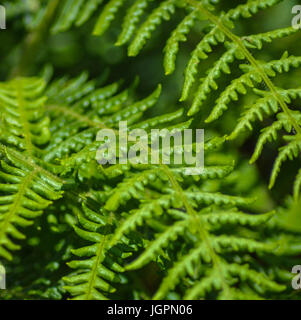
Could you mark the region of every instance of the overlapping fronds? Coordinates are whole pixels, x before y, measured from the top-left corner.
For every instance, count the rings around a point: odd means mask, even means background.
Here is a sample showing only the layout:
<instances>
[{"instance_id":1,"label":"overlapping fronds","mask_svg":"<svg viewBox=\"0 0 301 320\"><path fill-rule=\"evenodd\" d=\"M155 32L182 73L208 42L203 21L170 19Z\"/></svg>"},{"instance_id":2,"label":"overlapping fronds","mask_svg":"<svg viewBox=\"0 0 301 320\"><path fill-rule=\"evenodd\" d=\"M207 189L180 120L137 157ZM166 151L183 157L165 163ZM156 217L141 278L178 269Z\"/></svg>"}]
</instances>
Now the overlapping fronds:
<instances>
[{"instance_id":1,"label":"overlapping fronds","mask_svg":"<svg viewBox=\"0 0 301 320\"><path fill-rule=\"evenodd\" d=\"M276 87L270 79L284 72L288 72L290 68L297 68L300 64L300 57L288 56L286 52L279 60L266 62L257 60L254 55L258 51L262 50L264 43L269 43L278 39L290 36L298 31L295 27L289 27L247 36L238 36L231 31L238 19L250 19L259 11L272 7L280 2L279 0L250 0L227 11L219 13L218 8L215 1L202 1L190 0L180 1L172 0L162 1L154 4L147 0L138 0L131 3L128 8L128 1L112 0L105 4L99 17L93 32L96 35L101 35L108 29L112 21L118 17L118 10L127 10L122 24L122 29L117 41L117 45L129 44L128 52L130 56L137 56L163 22L174 18L179 11L185 12L185 17L177 25L168 39L164 51L164 66L166 74L170 74L176 69L176 58L180 48L180 43L186 41L197 22L201 21L204 25L202 29L203 35L193 52L186 68L181 101L187 100L193 91L193 102L188 112L188 116L194 116L201 111L211 94L219 89L219 80L225 75L231 74L234 67L238 64L241 70L241 75L231 81L231 83L222 90L206 121L208 123L218 119L236 101L240 101L242 95L250 94L251 89L257 96L252 105L244 111L240 120L230 137L231 139L236 137L246 129L252 129L251 123L258 119L262 121L267 116L271 116L281 111L285 113L293 131L297 134L297 141L282 149L281 156L276 160L271 178L270 187L274 185L280 165L287 158L296 157L301 131L299 123L295 119L289 105L293 96L298 96L298 89L285 89ZM201 77L200 84L197 83L198 69L202 61L207 60L211 54L218 45L222 45L225 51L219 56L213 66L208 69L206 75ZM70 20L62 20L63 14L59 21L62 29L76 19L79 8L85 6L79 1L72 1L72 15L68 15ZM85 5L96 10L97 7L93 1ZM255 88L260 88L263 83L267 90L259 92ZM70 7L68 0L64 5L63 13ZM263 146L259 141L256 155ZM198 87L195 91L193 88L196 83Z\"/></svg>"},{"instance_id":2,"label":"overlapping fronds","mask_svg":"<svg viewBox=\"0 0 301 320\"><path fill-rule=\"evenodd\" d=\"M140 128L139 121L145 111L153 106L158 99L161 91L160 84L155 91L147 97L139 101L135 101L133 89L138 85L136 79L129 89L121 90L121 82L116 82L99 89L95 89L95 85L91 82L86 82L87 75L83 74L77 79L68 81L64 79L59 80L50 87L47 93L49 97L47 108L49 115L53 120L50 128L53 133L50 144L47 148L47 154L44 160L51 161L57 159L64 159L65 170L67 171L69 166L73 170L79 163L88 162L92 160L96 162L96 152L102 143L97 141L96 136L98 131L102 129L109 129L118 130L120 121L126 121L129 128L135 125ZM167 122L174 118L180 117L183 114L178 112L170 119L168 115L144 121L140 124L145 127L151 125Z\"/></svg>"},{"instance_id":3,"label":"overlapping fronds","mask_svg":"<svg viewBox=\"0 0 301 320\"><path fill-rule=\"evenodd\" d=\"M8 19L23 18L15 27L25 26L29 34L19 48L5 60L6 65L16 64L10 74L12 80L0 84L0 257L9 260L8 271L18 284L0 297L42 298L91 300L116 299L268 299L292 297L290 266L300 263L300 210L301 168L298 173L293 188L294 195L280 211L276 208L282 200L269 195L264 179L259 179L261 168L248 166L248 158L240 149L253 131L252 142L257 142L249 163L257 162L268 142L279 148L268 187L272 188L288 160L300 161L301 139L300 87L296 87L301 57L283 52L277 44L297 36L298 29L287 27L257 33L256 18L278 5L282 0L249 0L230 2L211 0L88 0L15 1L6 4ZM165 95L157 106L162 91L167 94L168 86L157 84L142 76L143 81L128 79L127 57L118 49L120 61L111 67L121 72L125 80L117 81L115 76L104 72L92 81L85 71L75 78L64 75L64 63L73 52L69 45L63 51L59 44L64 39L79 48L77 41L83 41L83 53L94 74L101 68L106 52L112 53L112 37L116 37L115 46L126 46L133 66L137 55L161 47L163 68L154 71L158 77L164 69L166 76L174 73L178 86L182 70L183 78L182 92L176 93L177 103ZM170 162L164 162L163 139L171 133L205 127L205 166L192 175L193 164L177 164L175 160L187 150L195 154L198 146L197 139L169 149ZM55 80L50 80L49 66L40 78L12 78L31 70L38 72L41 65L49 62L55 65ZM109 143L103 136L104 132L115 135L115 154L108 158L101 152ZM83 27L77 34L53 35L87 23L87 28ZM108 32L109 36L94 42L84 35L91 25L90 37L99 37ZM148 70L158 58L154 55L144 57ZM154 154L152 139L154 131L161 139ZM123 134L144 129L125 143ZM81 57L79 53L67 62L73 67ZM151 84L152 88L145 94L138 94L138 84L143 91ZM14 251L21 248L21 243L25 248L23 256ZM38 50L43 39L45 46L44 52ZM127 132L118 130L127 123ZM164 105L164 100L172 101L173 105ZM256 129L262 127L260 134L256 135ZM133 157L124 161L131 151ZM143 148L137 146L144 139ZM96 46L101 43L101 54ZM138 62L136 71L142 70ZM62 54L59 60L53 57Z\"/></svg>"},{"instance_id":4,"label":"overlapping fronds","mask_svg":"<svg viewBox=\"0 0 301 320\"><path fill-rule=\"evenodd\" d=\"M263 224L270 215L259 217L238 212L237 207L247 207L253 200L206 189L205 182L223 179L232 172L233 166L209 164L198 176L189 176L185 174L186 167L173 166L169 167L163 164L114 164L103 167L96 162L96 153L102 142L95 141L97 131L104 128L117 129L119 120L129 120L129 129L142 128L148 130L181 118L183 113L181 110L172 114L159 116L139 122L139 114L155 104L160 93L160 87L148 97L138 102L133 98L133 88L120 91L121 83L114 83L100 89L84 75L72 80L62 79L51 85L47 91L48 99L47 108L51 121L52 136L45 159L59 163L64 167L64 175L70 176L75 172L86 186L80 196L85 204L89 198L93 199L93 210L87 204L78 213L78 220L81 226L75 228L77 235L81 238L94 244L72 251L82 259L71 262L70 266L76 271L64 279L67 291L79 299L104 299L114 292L114 282L124 278L118 274L124 272L124 263L121 258L127 258L137 239L132 233L142 234L146 245L142 256L143 263L137 262L136 269L151 261L157 261L159 252L166 256L175 239L183 235L183 254L194 246L206 247L209 243L212 260L221 258L224 246L229 242L250 253L257 251L263 252L276 243L269 244L248 240L232 234L215 236L205 225L213 225L213 231L218 230L227 223L240 226ZM220 139L213 138L205 144L205 149L208 153L222 145ZM217 215L204 215L204 222L196 212L216 207ZM283 288L265 278L261 281L273 291ZM157 244L152 245L152 239L160 230L165 232ZM190 123L184 121L174 126L182 129L188 128ZM149 229L151 239L145 238L145 233L140 229ZM238 270L243 274L245 266ZM168 232L169 227L177 233ZM132 208L128 213L126 208Z\"/></svg>"},{"instance_id":5,"label":"overlapping fronds","mask_svg":"<svg viewBox=\"0 0 301 320\"><path fill-rule=\"evenodd\" d=\"M107 299L125 280L124 271L140 268L151 262L158 262L167 273L154 297L164 298L177 287L178 283L170 280L177 273L177 279L185 279L179 291L183 297L196 298L220 292L218 298L259 297L283 290L283 286L266 275L260 274L260 266L253 266L254 254L272 253L278 244L278 240L268 238L263 241L259 235L253 238L246 237L243 230L265 225L272 214L258 215L243 213L254 200L222 192L220 188L208 189L208 181L222 181L232 172L234 166L210 163L196 176L185 175L186 167L132 163L107 165L103 167L96 161L96 153L102 142L96 140L97 132L103 128L117 130L120 121L128 121L129 129L142 128L149 132L153 127L167 126L174 121L179 122L170 128L189 129L190 121L183 121L183 110L146 119L140 120L142 113L155 104L160 94L160 86L146 98L139 100L133 95L137 80L127 89L123 89L120 81L101 87L84 73L75 79L62 78L50 84L45 92L48 99L46 105L47 117L39 115L38 120L42 118L48 119L51 136L48 143L44 142L42 151L32 143L32 150L39 150L36 156L28 154L28 149L20 144L11 144L5 150L19 149L22 153L15 153L26 163L21 165L6 151L3 167L4 191L18 190L15 196L4 196L5 203L17 201L21 209L14 214L7 213L11 221L7 226L9 236L22 237L12 227L14 223L24 226L30 208L32 219L62 194L58 191L63 183L65 192L64 202L69 204L69 200L83 202L83 209L75 209L79 226L73 226L78 238L93 243L71 251L79 258L68 264L74 271L64 278L65 289L77 299ZM216 137L206 142L204 147L207 153L216 152L225 139ZM124 260L140 249L144 250L140 257L127 267ZM204 264L192 278L191 272L195 262L204 259ZM2 245L10 249L15 249L6 235ZM244 252L246 258L238 262L235 258L236 252ZM54 177L47 169L63 174L63 178ZM246 294L236 289L237 285L248 288ZM260 289L248 282L255 280ZM231 224L234 232L226 231ZM181 247L175 243L181 238ZM8 182L12 182L14 187L8 187ZM137 247L137 235L141 238ZM9 253L4 248L7 259ZM13 203L9 208L15 208Z\"/></svg>"},{"instance_id":6,"label":"overlapping fronds","mask_svg":"<svg viewBox=\"0 0 301 320\"><path fill-rule=\"evenodd\" d=\"M260 241L243 237L244 233L241 228L251 228L264 225L274 214L256 215L248 214L238 210L237 207L246 207L253 200L217 193L202 192L202 180L215 179L226 177L231 171L230 167L223 168L207 168L207 172L200 177L200 181L186 190L175 192L165 173L158 170L146 171L144 175L140 174L127 179L111 192L106 202L105 209L109 211L115 211L121 210L131 198L141 199L140 207L123 214L123 220L110 240L109 247L122 244L124 239L132 232L147 225L152 231L153 235L140 256L127 266L127 270L133 270L141 268L154 260L167 268L166 275L153 298L157 299L166 298L181 282L182 297L193 299L215 294L220 298L229 299L264 296L266 292L279 292L286 288L272 280L258 269L253 270L251 260L254 253L260 255L275 250L278 241ZM240 262L235 262L234 255L238 252L245 253ZM142 201L142 194L146 192L145 188L150 188L148 201ZM244 295L242 290L234 290L240 283L248 293ZM226 230L231 226L232 231L228 234ZM164 192L156 190L156 185ZM161 184L156 179L163 180ZM250 284L256 278L256 283Z\"/></svg>"},{"instance_id":7,"label":"overlapping fronds","mask_svg":"<svg viewBox=\"0 0 301 320\"><path fill-rule=\"evenodd\" d=\"M123 88L122 82L117 82L101 87L85 73L74 79L62 78L48 85L44 95L44 81L37 79L18 79L2 86L1 108L4 119L1 130L8 135L2 134L1 193L1 217L0 224L1 256L12 259L10 251L20 248L11 239L21 240L25 236L17 229L27 226L59 197L64 209L73 207L79 224L74 225L75 234L85 242L81 248L71 251L78 258L68 264L74 271L63 278L65 289L76 299L109 299L127 280L126 271L141 268L152 262L158 263L165 275L153 298L165 298L178 287L180 296L187 298L196 298L214 295L219 298L265 297L284 290L285 286L269 275L260 273L260 263L256 262L256 255L278 253L279 239L271 237L262 238L259 230L251 231L256 228L271 228L268 224L273 214L256 215L244 213L254 200L222 191L222 181L233 172L233 165L222 165L218 160L218 150L226 138L210 138L204 145L207 154L215 154L197 176L186 175L186 167L176 165L131 163L101 166L96 159L97 151L103 142L97 140L97 132L104 128L116 131L120 121L128 121L129 129L141 128L148 132L157 127L188 129L191 123L183 118L183 110L141 120L142 114L156 103L161 91L161 85L146 98L139 100L135 95L136 80L127 90ZM128 266L127 261L137 250L143 253ZM57 219L50 211L49 223ZM236 260L239 252L244 252L243 258ZM76 206L74 201L82 205L82 209ZM210 187L209 181L213 182L214 188ZM284 248L280 254L287 254ZM180 281L170 281L176 277ZM20 122L20 115L24 116Z\"/></svg>"}]
</instances>

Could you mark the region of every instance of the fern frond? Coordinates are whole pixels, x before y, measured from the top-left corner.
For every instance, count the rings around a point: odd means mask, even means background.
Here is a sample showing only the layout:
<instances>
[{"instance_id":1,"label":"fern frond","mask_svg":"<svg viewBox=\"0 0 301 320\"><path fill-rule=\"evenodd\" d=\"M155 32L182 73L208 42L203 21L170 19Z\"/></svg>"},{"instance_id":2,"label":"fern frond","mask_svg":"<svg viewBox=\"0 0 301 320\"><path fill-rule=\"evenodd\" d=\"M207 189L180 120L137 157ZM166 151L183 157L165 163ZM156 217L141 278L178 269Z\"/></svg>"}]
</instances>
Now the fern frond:
<instances>
[{"instance_id":1,"label":"fern frond","mask_svg":"<svg viewBox=\"0 0 301 320\"><path fill-rule=\"evenodd\" d=\"M49 118L46 117L44 107L47 97L42 95L45 88L44 80L36 78L38 79L18 79L5 83L0 83L0 111L3 120L1 126L1 142L13 146L31 156L40 155L39 147L47 144L50 138L49 123Z\"/></svg>"},{"instance_id":2,"label":"fern frond","mask_svg":"<svg viewBox=\"0 0 301 320\"><path fill-rule=\"evenodd\" d=\"M280 149L279 154L276 159L273 168L270 180L269 188L272 188L274 185L281 168L281 166L287 159L292 160L295 158L297 158L301 151L301 140L300 138L296 138L296 139L290 142L285 146Z\"/></svg>"},{"instance_id":3,"label":"fern frond","mask_svg":"<svg viewBox=\"0 0 301 320\"><path fill-rule=\"evenodd\" d=\"M45 114L44 104L47 99L43 94L45 87L45 82L37 78L21 78L0 84L0 101L2 121L0 127L2 144L0 145L1 157L1 175L0 240L0 255L11 261L13 255L8 251L19 249L20 245L14 244L13 239L21 240L25 238L24 234L20 232L18 228L32 225L34 218L38 217L53 201L59 199L62 195L61 191L64 181L56 176L57 167L44 163L41 159L43 152L41 148L45 146L50 139L49 119Z\"/></svg>"},{"instance_id":4,"label":"fern frond","mask_svg":"<svg viewBox=\"0 0 301 320\"><path fill-rule=\"evenodd\" d=\"M0 202L0 256L10 260L14 256L8 251L20 249L20 246L14 243L13 239L21 240L25 238L24 234L18 230L22 228L32 225L35 218L42 214L45 209L55 200L59 199L61 196L62 181L48 173L44 169L32 164L25 159L22 155L7 148L1 146L1 153L5 158L1 162L0 178L1 182L0 187L1 191Z\"/></svg>"},{"instance_id":5,"label":"fern frond","mask_svg":"<svg viewBox=\"0 0 301 320\"><path fill-rule=\"evenodd\" d=\"M264 146L267 142L271 142L277 139L278 134L282 128L288 133L292 133L293 127L290 122L286 114L282 113L278 113L277 118L278 120L274 122L269 126L263 129L261 134L259 138L254 152L252 157L250 161L252 163L256 161L260 155L262 151ZM289 137L289 143L283 147L279 148L279 154L276 159L271 175L269 188L272 188L275 183L277 177L283 163L288 159L292 160L295 158L297 158L300 153L300 140L299 135L293 135ZM292 116L296 119L297 123L301 123L301 115L299 111L292 112ZM298 185L298 177L295 183ZM296 190L295 193L296 196Z\"/></svg>"},{"instance_id":6,"label":"fern frond","mask_svg":"<svg viewBox=\"0 0 301 320\"><path fill-rule=\"evenodd\" d=\"M236 79L232 81L231 85L228 86L216 102L216 105L213 109L210 115L206 120L206 122L211 122L218 119L222 115L224 111L228 109L228 104L232 101L237 101L239 94L243 95L247 94L247 88L254 88L255 85L261 83L262 78L255 69L249 66L240 66L243 68L247 68L248 72L244 73L241 77ZM285 58L267 63L262 65L262 66L271 77L276 76L276 72L281 73L285 71L289 71L290 67L298 67L301 62L301 58L292 56L291 57ZM275 105L278 106L278 102L273 93L268 92L265 99L260 100L255 108L257 112L262 114L262 111L266 111L268 115L269 113L268 104L270 104L273 109L272 110L276 109ZM265 110L260 110L265 107L263 106L267 106ZM288 95L284 93L284 97Z\"/></svg>"},{"instance_id":7,"label":"fern frond","mask_svg":"<svg viewBox=\"0 0 301 320\"><path fill-rule=\"evenodd\" d=\"M164 1L150 13L145 22L137 26L140 16L145 12L148 1L136 1L129 10L124 19L124 26L121 34L117 42L118 45L124 44L129 41L134 33L134 38L129 46L129 55L134 56L138 54L144 46L147 40L151 37L151 33L161 24L163 20L168 20L174 15L176 11L184 9L188 14L180 23L172 33L166 44L165 51L164 65L166 74L172 73L175 68L175 61L177 53L179 49L179 41L185 42L188 35L196 20L207 20L208 16L199 10L199 4L210 10L214 9L210 1L193 2L187 0L183 2L168 0L170 1ZM195 82L195 76L197 72L197 67L201 59L206 59L211 51L213 46L223 42L225 38L223 31L216 25L205 35L194 51L185 72L185 79L181 101L186 100L193 83ZM221 15L222 22L232 29L233 21L237 20L242 17L249 18L255 14L260 10L274 5L280 0L269 0L261 1L253 0L228 11L226 14ZM283 37L294 32L291 27L291 30L279 31L272 34L260 35L253 42L258 43L261 41L269 41L274 37ZM111 22L113 15L105 8L99 21L104 21L105 17ZM106 23L106 28L101 28L101 32L94 32L94 34L102 34L107 27ZM113 0L107 6L115 7L115 1ZM241 52L237 52L236 56L242 56ZM99 23L98 25L105 25Z\"/></svg>"},{"instance_id":8,"label":"fern frond","mask_svg":"<svg viewBox=\"0 0 301 320\"><path fill-rule=\"evenodd\" d=\"M283 288L267 278L262 273L252 270L246 265L241 266L236 264L231 264L229 265L224 265L224 272L226 277L231 278L235 277L237 282L237 278L242 281L251 282L261 288L265 288L274 291L281 291ZM190 289L184 299L196 299L199 297L205 296L207 292L215 291L219 291L222 286L217 280L216 273L211 272L205 277L204 281L198 283ZM252 297L252 299L260 299L260 296L255 293L251 293L245 294L238 290L230 290L231 296L239 300L245 300ZM228 298L225 295L224 298Z\"/></svg>"},{"instance_id":9,"label":"fern frond","mask_svg":"<svg viewBox=\"0 0 301 320\"><path fill-rule=\"evenodd\" d=\"M120 121L127 121L128 125L132 125L140 119L136 116L141 116L148 108L152 107L160 96L161 85L148 97L138 102L132 103L132 89L127 89L120 93L118 91L121 84L117 82L103 88L97 89L89 82L83 85L87 80L85 75L82 81L71 80L58 90L48 89L49 101L47 109L51 118L53 119L51 129L54 133L50 144L47 149L46 161L70 157L65 161L66 167L80 162L83 158L87 161L96 159L96 152L102 143L96 142L97 132L101 129L106 128L117 129ZM67 95L70 103L61 104ZM77 96L71 99L73 92L76 92ZM81 90L78 89L81 85ZM71 156L74 152L74 157ZM62 115L64 120L62 122Z\"/></svg>"},{"instance_id":10,"label":"fern frond","mask_svg":"<svg viewBox=\"0 0 301 320\"><path fill-rule=\"evenodd\" d=\"M78 217L81 227L74 226L74 229L79 237L93 243L94 244L77 249L72 250L73 254L82 259L70 261L67 265L76 271L63 279L67 285L65 289L73 295L75 299L84 300L103 300L107 298L102 293L112 293L115 289L111 284L123 282L123 278L119 274L123 272L123 267L118 263L121 257L128 256L117 249L106 252L106 246L111 237L109 217L93 211L84 205L83 211L79 213Z\"/></svg>"}]
</instances>

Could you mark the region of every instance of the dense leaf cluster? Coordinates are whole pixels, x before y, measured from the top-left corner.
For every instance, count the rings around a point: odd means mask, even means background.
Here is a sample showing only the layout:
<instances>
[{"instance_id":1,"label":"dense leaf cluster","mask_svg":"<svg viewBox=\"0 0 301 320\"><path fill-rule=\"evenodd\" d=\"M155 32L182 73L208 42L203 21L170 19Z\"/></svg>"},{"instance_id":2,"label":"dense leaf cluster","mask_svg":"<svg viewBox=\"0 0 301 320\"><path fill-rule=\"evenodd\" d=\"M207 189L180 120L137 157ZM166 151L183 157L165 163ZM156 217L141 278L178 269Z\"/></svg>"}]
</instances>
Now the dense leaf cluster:
<instances>
[{"instance_id":1,"label":"dense leaf cluster","mask_svg":"<svg viewBox=\"0 0 301 320\"><path fill-rule=\"evenodd\" d=\"M21 0L8 3L8 17L13 24L21 17L29 32L15 66L6 72L6 81L0 82L0 156L0 258L7 270L8 290L0 293L2 298L88 299L245 299L296 298L291 286L291 267L297 263L300 252L300 199L301 179L300 156L301 149L300 72L301 57L278 48L275 43L297 38L299 31L289 26L244 34L244 23L256 23L265 10L276 16L280 0L261 0L235 1L232 5L213 0L166 0L162 1L140 0L131 1L121 0L32 1L32 6L26 6ZM154 63L151 57L157 49L156 42L164 43L163 66L167 77L183 66L182 95L160 83L145 95L145 82L137 79L130 83L111 77L107 69L97 72L93 80L86 71L74 77L55 71L62 63L43 58L42 49L43 38L84 33L86 38L91 36L85 27L94 23L93 36L105 38L111 29L117 38L116 46L128 45L128 56L138 62L138 56L148 53L145 63ZM205 169L196 176L185 175L185 166L135 163L102 165L95 159L102 142L96 139L100 129L118 130L120 121L127 121L129 129L142 128L150 135L152 129L163 128L172 129L205 128ZM297 175L291 190L282 190L279 199L268 191L279 181L292 186L290 178L282 175L285 161L296 160ZM271 159L258 168L250 165L264 157L266 148L276 156L270 177L269 189L266 185ZM41 53L43 71L33 68L36 77L28 77L32 55ZM180 48L185 43L190 49L184 64ZM181 99L171 107L165 104L174 96ZM243 146L256 147L253 154L243 152ZM171 30L163 32L163 23L167 23ZM125 56L122 66L128 64ZM188 148L196 149L193 142Z\"/></svg>"}]
</instances>

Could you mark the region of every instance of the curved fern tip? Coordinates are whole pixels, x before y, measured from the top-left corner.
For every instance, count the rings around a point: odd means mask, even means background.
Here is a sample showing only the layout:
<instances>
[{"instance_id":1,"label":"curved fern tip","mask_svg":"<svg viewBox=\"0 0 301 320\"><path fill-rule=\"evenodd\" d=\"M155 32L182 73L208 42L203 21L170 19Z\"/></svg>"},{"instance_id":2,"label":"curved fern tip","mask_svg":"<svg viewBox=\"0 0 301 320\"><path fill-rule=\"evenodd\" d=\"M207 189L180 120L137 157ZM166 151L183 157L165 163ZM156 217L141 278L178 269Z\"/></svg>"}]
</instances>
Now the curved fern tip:
<instances>
[{"instance_id":1,"label":"curved fern tip","mask_svg":"<svg viewBox=\"0 0 301 320\"><path fill-rule=\"evenodd\" d=\"M190 109L189 110L187 114L189 117L190 115L190 117L195 115L196 113L192 108Z\"/></svg>"},{"instance_id":2,"label":"curved fern tip","mask_svg":"<svg viewBox=\"0 0 301 320\"><path fill-rule=\"evenodd\" d=\"M140 53L135 50L131 48L129 48L128 51L128 56L133 58L134 57L135 57Z\"/></svg>"}]
</instances>

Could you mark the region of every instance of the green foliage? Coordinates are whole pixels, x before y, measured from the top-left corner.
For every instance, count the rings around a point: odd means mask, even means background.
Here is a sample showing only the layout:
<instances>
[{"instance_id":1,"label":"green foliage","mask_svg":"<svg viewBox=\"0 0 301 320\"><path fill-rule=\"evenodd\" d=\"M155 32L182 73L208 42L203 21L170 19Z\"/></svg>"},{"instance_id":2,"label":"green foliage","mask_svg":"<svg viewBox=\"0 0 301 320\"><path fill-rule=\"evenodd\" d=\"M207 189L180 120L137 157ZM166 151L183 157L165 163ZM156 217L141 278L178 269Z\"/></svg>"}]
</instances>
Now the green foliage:
<instances>
[{"instance_id":1,"label":"green foliage","mask_svg":"<svg viewBox=\"0 0 301 320\"><path fill-rule=\"evenodd\" d=\"M26 227L32 224L32 220L41 214L45 208L47 208L52 201L60 198L60 190L62 186L62 181L42 166L41 165L39 159L35 160L36 156L41 156L42 152L38 147L48 142L50 137L49 124L49 120L45 115L44 105L46 96L41 96L45 83L40 79L18 79L7 83L1 84L1 93L0 97L2 121L1 126L1 152L2 156L1 165L1 180L0 255L10 260L13 258L8 250L15 250L21 247L13 243L11 238L19 239L24 239L24 235L15 227ZM16 151L16 149L23 152Z\"/></svg>"},{"instance_id":2,"label":"green foliage","mask_svg":"<svg viewBox=\"0 0 301 320\"><path fill-rule=\"evenodd\" d=\"M270 188L274 185L282 163L288 159L292 159L298 156L300 149L300 139L301 131L300 124L295 120L294 111L289 108L288 104L298 97L298 89L290 88L286 89L276 87L270 79L280 73L288 72L290 68L297 68L300 64L300 57L289 56L286 51L280 59L267 62L256 60L252 54L251 50L261 50L264 44L296 33L299 30L292 27L277 29L268 32L238 37L230 30L234 28L234 22L241 18L250 19L260 10L264 10L277 4L281 0L267 0L263 1L251 0L217 16L214 12L214 7L210 2L190 0L181 1L171 0L162 2L150 12L146 13L147 7L150 1L143 1L137 0L129 7L123 20L122 29L116 44L123 45L129 42L128 56L137 56L152 36L154 32L165 20L169 20L180 11L186 11L186 15L172 32L166 43L164 50L164 67L166 75L174 72L176 67L176 59L179 49L180 42L186 42L188 35L198 20L206 24L203 28L204 35L192 53L186 68L181 101L187 100L194 85L201 61L206 60L217 45L224 44L225 51L207 72L206 76L201 79L198 89L194 93L194 98L188 113L191 117L201 111L203 105L207 102L208 96L219 88L217 81L225 74L230 74L232 66L236 61L243 60L238 64L243 73L233 80L230 85L226 87L220 95L205 122L209 123L220 118L229 107L232 101L239 101L239 96L249 94L252 89L257 97L242 115L239 122L229 138L234 139L247 129L253 130L251 123L257 120L263 121L266 116L271 116L279 112L279 108L286 116L291 125L289 132L296 131L296 141L282 148L275 162L270 182ZM112 0L105 5L99 17L93 32L94 35L102 35L110 26L120 9L125 5L126 1L118 1ZM78 11L83 4L79 1L72 1L72 10L67 0L64 4L63 13L69 9L75 14L68 14L69 19L75 20L76 15L81 16ZM71 21L67 25L67 19L60 18L56 23L58 31L71 26ZM260 138L252 161L259 157L258 150L262 150L263 145L262 141L267 138ZM86 5L96 10L97 6L93 5L94 1L89 1ZM256 90L263 82L268 90ZM144 22L138 25L143 14L148 14ZM298 190L294 197L298 197ZM299 186L297 180L295 185Z\"/></svg>"},{"instance_id":3,"label":"green foliage","mask_svg":"<svg viewBox=\"0 0 301 320\"><path fill-rule=\"evenodd\" d=\"M238 60L242 60L248 64L239 63L239 67L242 71L241 75L231 81L230 85L225 88L217 100L210 114L205 121L209 123L220 118L232 101L238 101L240 95L247 95L249 87L259 96L241 117L239 122L229 138L234 139L246 129L252 129L251 123L258 119L262 122L265 117L278 113L279 109L285 114L291 125L289 132L293 129L297 132L296 141L282 148L278 158L275 162L273 171L271 176L270 187L274 185L277 176L281 165L284 161L298 156L300 149L300 140L301 130L298 122L287 104L298 97L298 89L287 89L277 88L270 79L280 73L288 72L290 68L297 68L300 64L300 57L288 56L287 52L278 60L266 62L256 60L251 54L251 50L261 50L264 42L269 43L276 39L286 37L299 31L293 27L278 29L264 33L238 37L230 30L234 28L234 22L240 18L251 18L259 11L277 4L280 0L269 0L263 1L253 0L240 5L217 17L214 13L214 7L206 1L185 0L181 2L172 0L164 1L152 11L141 25L137 27L137 23L148 1L135 1L128 11L124 19L122 30L116 45L122 45L131 40L128 51L129 56L137 56L163 20L170 20L172 15L176 14L177 10L188 9L185 17L172 32L164 49L164 67L166 75L175 72L175 64L180 42L186 42L189 33L197 20L205 21L206 25L203 30L204 35L192 53L186 69L181 101L187 100L195 82L198 71L198 66L203 60L207 60L216 46L222 43L225 47L225 51L208 71L206 76L201 80L188 113L190 117L200 112L210 93L219 89L217 82L222 75L231 73L232 64ZM94 30L94 35L100 35L104 33L123 1L110 1L104 9ZM262 139L260 139L253 160L259 156L258 151L263 146ZM263 81L269 90L265 91L256 89ZM105 25L102 21L106 21Z\"/></svg>"},{"instance_id":4,"label":"green foliage","mask_svg":"<svg viewBox=\"0 0 301 320\"><path fill-rule=\"evenodd\" d=\"M74 0L40 2L30 8L16 0L8 9L10 20L21 14L30 33L24 40L25 53L11 73L13 78L0 83L0 153L1 159L0 180L0 258L5 260L9 277L15 277L0 296L5 299L22 298L98 300L107 299L276 299L295 298L291 286L291 266L297 264L300 253L300 230L296 213L300 207L301 172L300 168L301 136L300 89L297 85L300 74L301 55L290 55L277 46L277 41L287 43L299 34L293 27L269 28L258 34L255 25L265 11L276 9L281 0L248 0L227 4L212 0L169 0L161 1L139 0ZM150 135L152 129L161 128L185 130L205 127L205 169L196 176L187 175L184 165L121 163L101 165L97 160L97 152L104 143L96 138L100 129L108 129L117 132L120 121L127 121L129 130L142 128ZM54 73L48 65L35 77L21 77L29 60L28 53L39 52L44 66L50 61L42 55L53 45L61 39L68 41L82 32L85 38L90 38L87 30L92 23L94 42L112 48L111 35L115 35L116 47L128 45L128 56L115 70L125 70L125 81L93 65L91 72L96 75L92 81L84 67L75 64L60 76L62 60L54 59ZM158 50L158 42L163 45L163 66L166 76L177 77L178 70L184 74L181 95L164 78L159 85L146 80L150 68L160 74L159 65L152 60ZM287 196L287 190L269 191L278 179L290 187L290 180L282 175L286 160L295 160L293 169L298 171L293 188L293 197ZM142 70L141 81L130 78L130 60L139 62L139 56L144 56L143 62L151 66ZM267 187L265 178L271 162L264 149L278 151ZM256 146L252 156L241 147L248 148ZM96 50L84 60L95 61ZM48 29L43 53L41 42ZM145 274L152 278L152 286L147 283ZM197 146L193 143L184 147L194 150ZM40 253L41 261L35 261L35 253ZM75 77L69 76L79 70L83 73ZM244 23L250 24L250 32L245 30ZM189 54L181 50L182 45L189 49ZM260 164L258 168L250 165L256 162Z\"/></svg>"}]
</instances>

